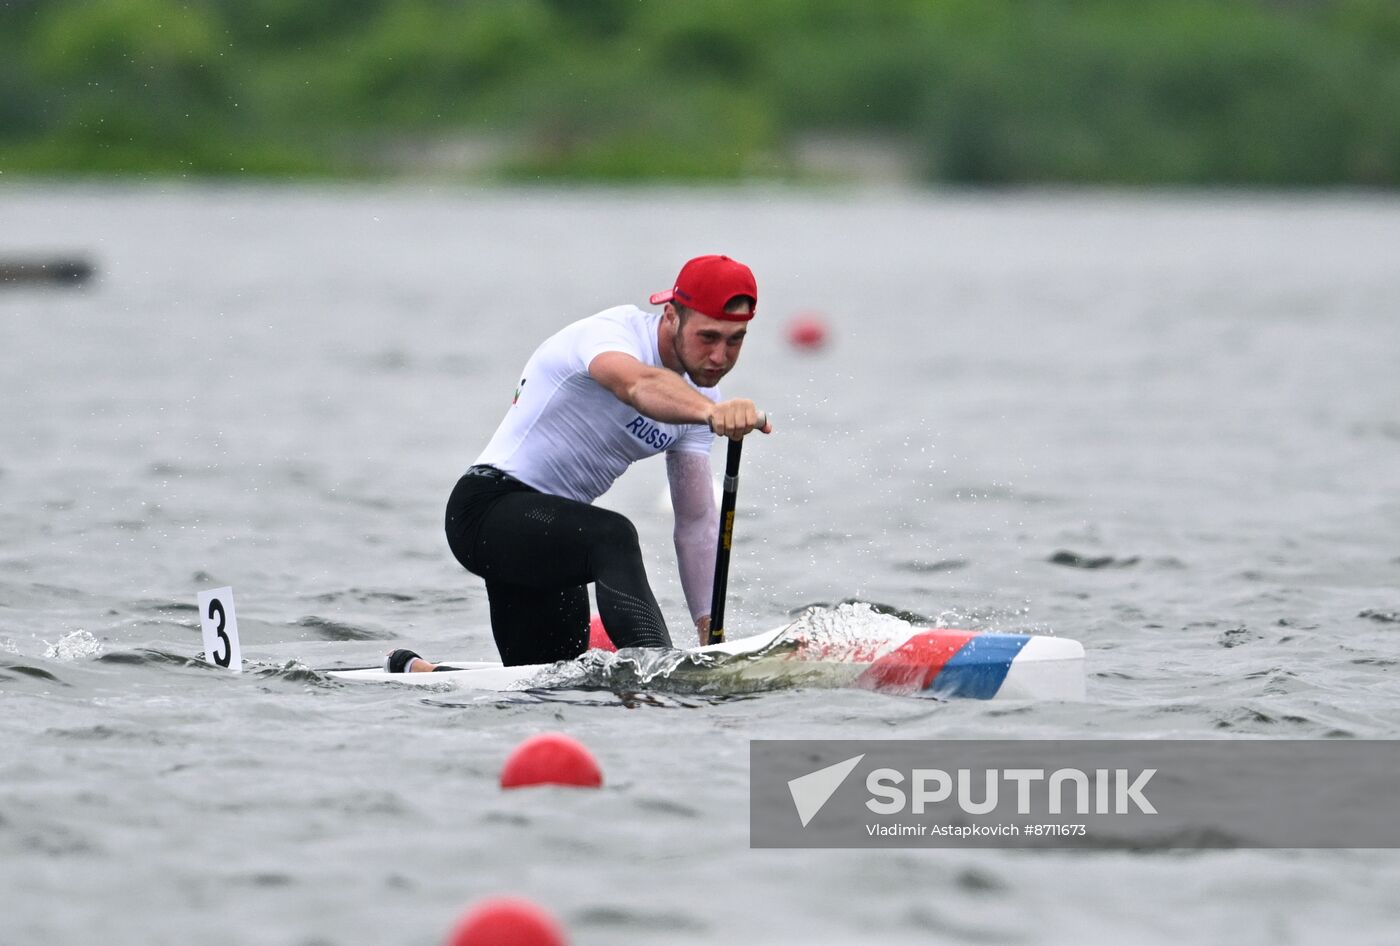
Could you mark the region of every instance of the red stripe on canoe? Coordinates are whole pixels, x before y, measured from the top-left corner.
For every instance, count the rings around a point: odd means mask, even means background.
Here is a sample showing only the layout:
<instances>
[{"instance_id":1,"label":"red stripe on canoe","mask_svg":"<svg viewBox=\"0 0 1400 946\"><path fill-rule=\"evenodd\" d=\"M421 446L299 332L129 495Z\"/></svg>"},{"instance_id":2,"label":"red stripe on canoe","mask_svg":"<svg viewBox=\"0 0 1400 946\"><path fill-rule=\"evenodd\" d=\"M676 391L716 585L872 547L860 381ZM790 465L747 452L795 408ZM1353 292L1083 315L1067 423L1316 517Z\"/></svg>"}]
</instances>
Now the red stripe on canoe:
<instances>
[{"instance_id":1,"label":"red stripe on canoe","mask_svg":"<svg viewBox=\"0 0 1400 946\"><path fill-rule=\"evenodd\" d=\"M877 691L904 694L918 693L925 690L946 664L976 633L971 631L938 628L916 634L894 650L872 663L856 680L856 686Z\"/></svg>"}]
</instances>

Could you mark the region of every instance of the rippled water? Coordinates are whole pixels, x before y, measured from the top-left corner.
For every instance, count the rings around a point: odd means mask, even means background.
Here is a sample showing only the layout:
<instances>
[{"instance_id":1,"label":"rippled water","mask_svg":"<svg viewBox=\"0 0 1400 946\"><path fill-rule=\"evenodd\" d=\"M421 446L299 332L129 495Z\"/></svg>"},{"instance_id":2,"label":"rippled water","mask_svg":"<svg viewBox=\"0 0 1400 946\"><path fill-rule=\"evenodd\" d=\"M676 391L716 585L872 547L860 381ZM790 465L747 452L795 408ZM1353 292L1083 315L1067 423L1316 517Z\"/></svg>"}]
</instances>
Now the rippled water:
<instances>
[{"instance_id":1,"label":"rippled water","mask_svg":"<svg viewBox=\"0 0 1400 946\"><path fill-rule=\"evenodd\" d=\"M1400 856L1374 851L1176 853L766 852L747 848L749 738L1400 737L1400 316L1400 201L1372 197L799 195L760 190L488 193L390 189L36 188L0 188L0 255L76 249L92 254L101 277L87 290L2 289L0 310L0 943L437 943L465 903L496 892L529 895L558 915L578 943L1392 942ZM751 395L776 416L777 432L746 447L728 624L737 633L764 631L809 604L855 598L979 629L1046 631L1082 640L1090 654L1087 704L935 703L853 691L785 691L725 700L686 692L578 692L501 700L334 683L318 669L369 664L396 643L459 659L492 657L483 589L450 559L439 525L448 489L494 429L532 345L563 322L663 287L686 256L725 250L755 266L763 298L729 393ZM566 730L593 748L606 774L602 792L498 791L495 778L510 747L542 729ZM679 638L684 616L659 465L637 467L602 501L637 521L660 600ZM234 585L247 673L236 678L198 664L197 591ZM782 322L802 310L825 313L834 339L816 356L787 347Z\"/></svg>"}]
</instances>

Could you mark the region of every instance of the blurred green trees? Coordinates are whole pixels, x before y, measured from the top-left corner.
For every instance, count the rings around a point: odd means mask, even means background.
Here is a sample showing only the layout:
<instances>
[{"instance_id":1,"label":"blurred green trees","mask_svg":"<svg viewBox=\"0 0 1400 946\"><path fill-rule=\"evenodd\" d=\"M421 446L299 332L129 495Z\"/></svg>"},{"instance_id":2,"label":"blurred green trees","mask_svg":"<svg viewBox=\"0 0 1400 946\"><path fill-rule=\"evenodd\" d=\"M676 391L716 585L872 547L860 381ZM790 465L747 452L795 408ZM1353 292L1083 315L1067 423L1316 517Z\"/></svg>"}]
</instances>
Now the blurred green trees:
<instances>
[{"instance_id":1,"label":"blurred green trees","mask_svg":"<svg viewBox=\"0 0 1400 946\"><path fill-rule=\"evenodd\" d=\"M895 144L926 180L974 184L1075 183L1395 186L1400 183L1400 2L1385 0L987 0L253 0L14 0L0 4L0 174L98 173L375 175L411 171L422 150L454 141L478 156L458 171L512 178L723 179L802 177L801 142L842 136Z\"/></svg>"}]
</instances>

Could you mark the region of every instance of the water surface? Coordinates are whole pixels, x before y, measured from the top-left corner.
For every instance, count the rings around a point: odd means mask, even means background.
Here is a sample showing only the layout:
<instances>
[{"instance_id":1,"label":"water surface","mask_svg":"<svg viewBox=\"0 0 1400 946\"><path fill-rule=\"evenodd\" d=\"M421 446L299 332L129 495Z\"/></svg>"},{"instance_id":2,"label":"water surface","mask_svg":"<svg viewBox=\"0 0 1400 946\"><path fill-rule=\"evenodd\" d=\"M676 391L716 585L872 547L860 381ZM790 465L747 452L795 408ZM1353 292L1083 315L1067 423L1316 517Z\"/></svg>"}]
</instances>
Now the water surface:
<instances>
[{"instance_id":1,"label":"water surface","mask_svg":"<svg viewBox=\"0 0 1400 946\"><path fill-rule=\"evenodd\" d=\"M818 195L763 191L473 191L337 188L7 188L0 191L0 255L74 249L91 253L101 277L84 291L5 289L0 303L0 943L436 944L466 903L497 892L530 895L559 916L578 943L1289 943L1393 940L1400 857L1368 851L1082 854L1003 852L763 852L747 848L749 738L1399 738L1400 324L1400 202L1390 198L1107 195ZM311 669L370 664L392 645L463 659L492 656L483 588L453 562L440 532L444 499L504 412L531 347L562 323L665 287L685 257L722 250L752 264L761 286L759 313L726 393L749 395L774 414L778 432L745 448L729 626L757 633L807 605L858 597L958 625L1074 636L1089 650L1089 702L1078 706L948 703L799 690L724 701L679 694L495 700L335 684ZM545 728L567 731L591 746L606 772L602 792L498 791L495 776L512 745ZM678 638L685 627L659 460L637 466L601 501L637 522L659 598ZM197 591L233 585L249 672L236 678L198 665ZM832 344L815 356L786 346L783 321L813 309L830 319Z\"/></svg>"}]
</instances>

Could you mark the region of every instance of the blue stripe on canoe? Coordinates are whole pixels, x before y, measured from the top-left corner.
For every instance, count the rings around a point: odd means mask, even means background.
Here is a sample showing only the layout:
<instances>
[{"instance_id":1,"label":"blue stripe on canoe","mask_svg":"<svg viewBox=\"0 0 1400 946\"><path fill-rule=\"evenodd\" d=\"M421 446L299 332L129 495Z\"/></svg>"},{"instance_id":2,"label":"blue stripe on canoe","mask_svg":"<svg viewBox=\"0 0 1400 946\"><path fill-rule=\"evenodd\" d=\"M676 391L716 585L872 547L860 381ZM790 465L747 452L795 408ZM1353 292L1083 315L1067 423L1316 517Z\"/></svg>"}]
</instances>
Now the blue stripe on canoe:
<instances>
[{"instance_id":1,"label":"blue stripe on canoe","mask_svg":"<svg viewBox=\"0 0 1400 946\"><path fill-rule=\"evenodd\" d=\"M982 699L990 699L996 696L1015 658L1030 639L1030 635L996 634L983 634L971 638L957 653L953 655L926 689L932 696Z\"/></svg>"}]
</instances>

